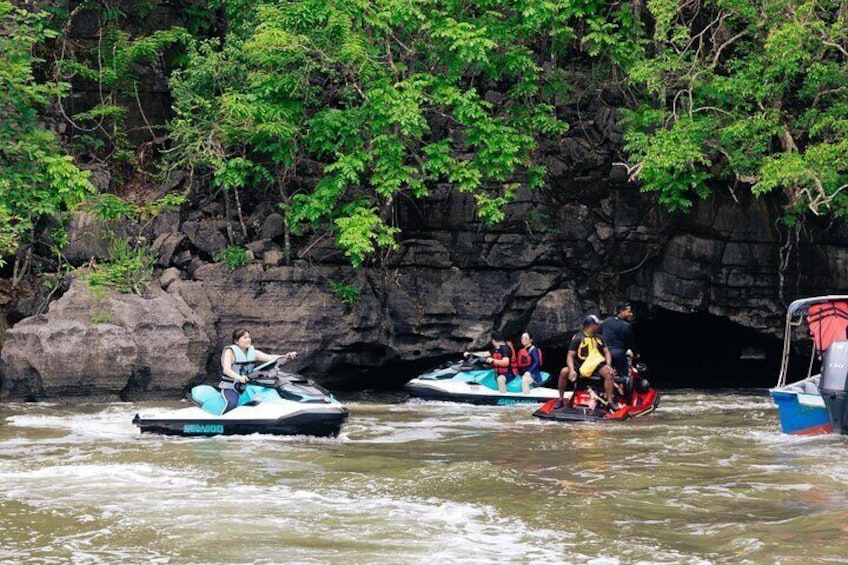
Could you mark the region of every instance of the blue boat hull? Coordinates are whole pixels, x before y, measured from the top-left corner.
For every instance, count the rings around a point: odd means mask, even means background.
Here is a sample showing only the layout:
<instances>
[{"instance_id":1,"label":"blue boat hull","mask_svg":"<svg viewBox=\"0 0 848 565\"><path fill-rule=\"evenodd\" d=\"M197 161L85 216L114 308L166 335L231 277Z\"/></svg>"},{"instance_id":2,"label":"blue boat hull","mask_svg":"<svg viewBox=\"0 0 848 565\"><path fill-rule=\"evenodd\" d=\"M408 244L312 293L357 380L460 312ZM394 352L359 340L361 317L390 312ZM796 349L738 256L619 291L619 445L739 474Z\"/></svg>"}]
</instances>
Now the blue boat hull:
<instances>
[{"instance_id":1,"label":"blue boat hull","mask_svg":"<svg viewBox=\"0 0 848 565\"><path fill-rule=\"evenodd\" d=\"M832 433L832 428L829 416L823 401L819 404L816 400L817 395L789 392L779 389L773 389L769 391L778 409L781 426L784 433L796 435L814 435Z\"/></svg>"}]
</instances>

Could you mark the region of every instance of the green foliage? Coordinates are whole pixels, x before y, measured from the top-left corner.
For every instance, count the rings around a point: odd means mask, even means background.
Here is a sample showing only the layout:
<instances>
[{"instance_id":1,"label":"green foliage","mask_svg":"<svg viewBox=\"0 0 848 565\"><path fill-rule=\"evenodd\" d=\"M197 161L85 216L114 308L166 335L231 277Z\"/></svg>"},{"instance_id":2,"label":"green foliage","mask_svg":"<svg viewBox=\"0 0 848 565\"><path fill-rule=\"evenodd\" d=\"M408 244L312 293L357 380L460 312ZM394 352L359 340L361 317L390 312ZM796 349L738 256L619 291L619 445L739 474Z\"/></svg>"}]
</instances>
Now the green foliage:
<instances>
[{"instance_id":1,"label":"green foliage","mask_svg":"<svg viewBox=\"0 0 848 565\"><path fill-rule=\"evenodd\" d=\"M186 194L168 194L158 199L148 203L136 204L130 203L111 193L103 193L91 198L87 205L97 218L107 223L116 220L146 221L157 216L165 211L177 208L185 202Z\"/></svg>"},{"instance_id":2,"label":"green foliage","mask_svg":"<svg viewBox=\"0 0 848 565\"><path fill-rule=\"evenodd\" d=\"M92 289L98 289L102 296L107 288L112 288L120 292L142 294L152 277L155 259L143 239L122 237L115 232L119 225L123 232L129 231L132 226L138 226L138 222L147 221L163 211L179 205L185 200L185 195L169 194L148 204L133 204L125 201L116 195L106 193L97 195L86 204L93 213L105 226L110 240L109 259L101 264L94 265L93 270L84 274Z\"/></svg>"},{"instance_id":3,"label":"green foliage","mask_svg":"<svg viewBox=\"0 0 848 565\"><path fill-rule=\"evenodd\" d=\"M234 270L240 267L247 265L249 261L249 257L246 249L236 246L228 246L213 258L217 261L222 261L227 264L230 269Z\"/></svg>"},{"instance_id":4,"label":"green foliage","mask_svg":"<svg viewBox=\"0 0 848 565\"><path fill-rule=\"evenodd\" d=\"M92 212L100 219L106 221L131 217L135 209L132 205L126 202L119 197L113 194L106 193L100 194L92 200L91 204Z\"/></svg>"},{"instance_id":5,"label":"green foliage","mask_svg":"<svg viewBox=\"0 0 848 565\"><path fill-rule=\"evenodd\" d=\"M155 259L149 252L149 247L145 244L131 245L125 238L115 238L110 245L109 252L109 261L104 265L98 265L85 275L91 288L112 288L123 293L133 293L141 295L144 291L151 278Z\"/></svg>"},{"instance_id":6,"label":"green foliage","mask_svg":"<svg viewBox=\"0 0 848 565\"><path fill-rule=\"evenodd\" d=\"M330 285L337 300L345 304L352 305L356 303L360 300L361 296L360 290L354 285L345 282L341 280L331 280Z\"/></svg>"},{"instance_id":7,"label":"green foliage","mask_svg":"<svg viewBox=\"0 0 848 565\"><path fill-rule=\"evenodd\" d=\"M55 63L56 71L63 76L95 85L101 95L98 103L84 111L77 111L72 117L75 126L84 132L76 141L90 151L96 151L108 148L113 159L136 164L133 148L128 141L126 124L127 104L140 105L138 87L140 78L139 71L146 65L152 64L168 50L189 40L189 34L185 29L178 27L155 31L144 36L132 35L125 29L132 27L128 22L131 16L122 10L119 4L97 0L92 0L89 5L100 14L99 40L88 48L77 42L72 43L66 40L62 55ZM156 5L152 2L134 2L132 6L132 18L143 19Z\"/></svg>"},{"instance_id":8,"label":"green foliage","mask_svg":"<svg viewBox=\"0 0 848 565\"><path fill-rule=\"evenodd\" d=\"M41 61L34 53L39 43L56 35L46 27L46 14L16 8L9 2L0 0L0 115L0 264L4 263L2 256L14 253L20 245L31 241L36 220L43 216L51 216L59 219L93 193L93 188L88 179L88 174L78 169L71 157L63 152L55 136L39 123L39 111L68 89L68 84L53 82L38 82L35 77L35 68Z\"/></svg>"},{"instance_id":9,"label":"green foliage","mask_svg":"<svg viewBox=\"0 0 848 565\"><path fill-rule=\"evenodd\" d=\"M160 198L148 203L137 206L135 212L140 221L145 221L154 218L167 211L171 211L179 208L186 200L186 194L175 194L167 194Z\"/></svg>"},{"instance_id":10,"label":"green foliage","mask_svg":"<svg viewBox=\"0 0 848 565\"><path fill-rule=\"evenodd\" d=\"M540 186L545 172L536 162L541 137L561 135L568 127L556 117L552 101L557 92L544 88L560 76L542 71L546 55L533 50L538 44L573 42L581 10L592 11L600 23L610 11L604 2L561 3L553 1L517 0L508 4L483 0L470 4L456 0L429 0L361 2L357 0L298 0L289 2L224 0L219 2L230 28L226 38L198 41L189 48L186 66L172 80L175 112L171 130L178 161L227 191L253 187L275 188L283 196L282 208L295 232L308 228L330 232L354 265L361 266L375 251L392 247L399 231L391 225L392 207L397 196L424 197L436 184L448 184L474 197L480 217L489 223L501 220L518 183ZM321 162L323 175L317 185L291 188L287 181L303 161ZM598 54L615 45L609 28L597 29L589 42ZM488 90L506 92L504 96L486 97ZM615 31L627 25L613 16Z\"/></svg>"},{"instance_id":11,"label":"green foliage","mask_svg":"<svg viewBox=\"0 0 848 565\"><path fill-rule=\"evenodd\" d=\"M720 0L680 3L675 0L652 0L646 3L655 24L649 55L632 62L627 68L630 81L644 89L643 105L625 114L626 149L636 164L636 177L643 182L643 189L656 192L661 202L671 209L688 209L694 196L709 195L711 179L749 188L757 196L782 190L791 222L806 211L844 216L848 211L848 141L848 19L842 2L826 0L766 0L752 3L746 0Z\"/></svg>"}]
</instances>

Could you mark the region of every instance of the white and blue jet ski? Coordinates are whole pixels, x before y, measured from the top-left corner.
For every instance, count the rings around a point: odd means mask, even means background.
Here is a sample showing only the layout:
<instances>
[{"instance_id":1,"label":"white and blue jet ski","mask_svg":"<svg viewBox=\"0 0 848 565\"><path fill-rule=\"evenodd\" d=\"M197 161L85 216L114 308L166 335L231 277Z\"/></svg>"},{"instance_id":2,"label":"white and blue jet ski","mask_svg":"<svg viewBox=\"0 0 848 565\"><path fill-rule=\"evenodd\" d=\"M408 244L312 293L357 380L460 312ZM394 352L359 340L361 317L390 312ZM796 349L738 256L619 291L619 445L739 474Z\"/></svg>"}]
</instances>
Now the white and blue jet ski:
<instances>
[{"instance_id":1,"label":"white and blue jet ski","mask_svg":"<svg viewBox=\"0 0 848 565\"><path fill-rule=\"evenodd\" d=\"M498 390L495 370L484 363L480 354L475 354L464 360L448 362L408 382L405 387L411 396L428 400L450 401L483 405L505 406L518 404L541 403L558 398L558 390L543 386L533 386L528 394L523 394L521 386L521 377L515 377L506 384L507 393L503 393ZM543 371L541 384L546 384L551 375Z\"/></svg>"},{"instance_id":2,"label":"white and blue jet ski","mask_svg":"<svg viewBox=\"0 0 848 565\"><path fill-rule=\"evenodd\" d=\"M249 434L302 435L325 437L337 437L350 412L323 388L299 375L282 372L275 360L257 367L249 376L249 380L240 394L238 406L227 413L223 413L226 402L220 390L208 385L193 386L189 397L197 406L163 412L138 413L132 421L143 432L184 436L236 435Z\"/></svg>"}]
</instances>

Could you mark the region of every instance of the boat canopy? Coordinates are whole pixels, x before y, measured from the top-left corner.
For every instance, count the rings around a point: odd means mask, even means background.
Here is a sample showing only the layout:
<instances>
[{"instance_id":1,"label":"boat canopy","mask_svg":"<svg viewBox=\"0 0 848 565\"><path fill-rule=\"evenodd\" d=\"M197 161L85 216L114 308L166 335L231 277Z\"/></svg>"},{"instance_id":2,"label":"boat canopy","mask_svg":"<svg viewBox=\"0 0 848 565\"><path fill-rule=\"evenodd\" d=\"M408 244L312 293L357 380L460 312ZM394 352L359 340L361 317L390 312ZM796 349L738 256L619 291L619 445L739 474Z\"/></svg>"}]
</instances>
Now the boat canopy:
<instances>
[{"instance_id":1,"label":"boat canopy","mask_svg":"<svg viewBox=\"0 0 848 565\"><path fill-rule=\"evenodd\" d=\"M827 350L834 341L845 340L848 336L848 301L843 300L816 304L809 307L807 313L807 324L813 337L816 350L821 353Z\"/></svg>"},{"instance_id":2,"label":"boat canopy","mask_svg":"<svg viewBox=\"0 0 848 565\"><path fill-rule=\"evenodd\" d=\"M848 295L828 295L799 299L791 303L787 310L781 367L776 387L781 387L786 384L793 328L797 327L806 322L808 328L814 344L806 377L812 376L813 361L816 357L820 357L834 341L847 339L848 335Z\"/></svg>"}]
</instances>

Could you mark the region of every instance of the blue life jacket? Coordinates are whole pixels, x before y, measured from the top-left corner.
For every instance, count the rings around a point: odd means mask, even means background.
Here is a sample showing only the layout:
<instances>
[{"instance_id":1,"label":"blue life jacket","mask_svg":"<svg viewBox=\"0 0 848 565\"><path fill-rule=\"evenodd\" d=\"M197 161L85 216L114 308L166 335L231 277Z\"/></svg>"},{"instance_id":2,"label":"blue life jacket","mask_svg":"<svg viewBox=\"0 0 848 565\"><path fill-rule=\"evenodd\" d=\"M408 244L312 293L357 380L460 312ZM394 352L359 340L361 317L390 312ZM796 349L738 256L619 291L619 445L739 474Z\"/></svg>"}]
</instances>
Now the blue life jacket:
<instances>
[{"instance_id":1,"label":"blue life jacket","mask_svg":"<svg viewBox=\"0 0 848 565\"><path fill-rule=\"evenodd\" d=\"M234 344L226 347L225 350L230 349L234 355L234 362L230 367L237 375L246 375L253 371L255 367L256 356L254 347L251 345L246 353L238 346ZM222 374L222 380L218 388L233 388L233 379L227 375Z\"/></svg>"}]
</instances>

